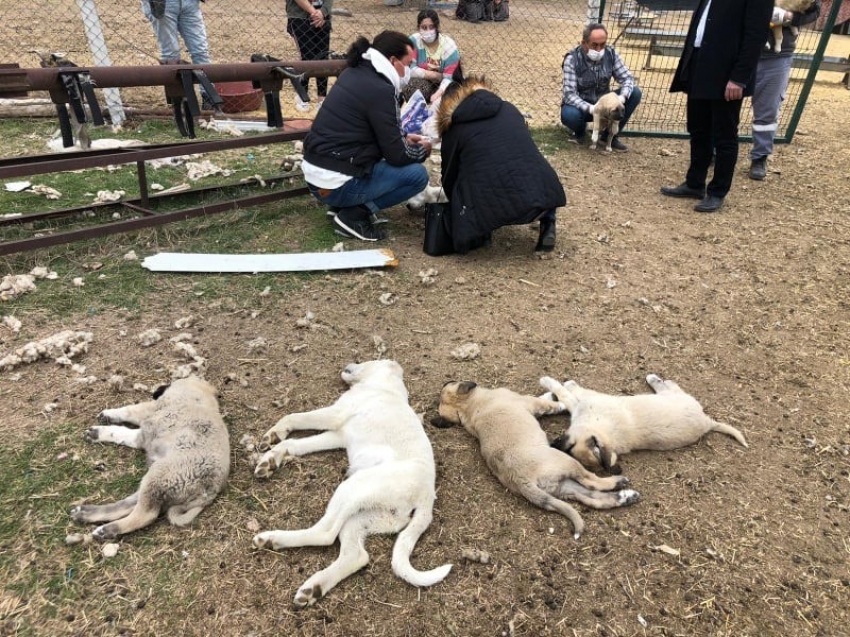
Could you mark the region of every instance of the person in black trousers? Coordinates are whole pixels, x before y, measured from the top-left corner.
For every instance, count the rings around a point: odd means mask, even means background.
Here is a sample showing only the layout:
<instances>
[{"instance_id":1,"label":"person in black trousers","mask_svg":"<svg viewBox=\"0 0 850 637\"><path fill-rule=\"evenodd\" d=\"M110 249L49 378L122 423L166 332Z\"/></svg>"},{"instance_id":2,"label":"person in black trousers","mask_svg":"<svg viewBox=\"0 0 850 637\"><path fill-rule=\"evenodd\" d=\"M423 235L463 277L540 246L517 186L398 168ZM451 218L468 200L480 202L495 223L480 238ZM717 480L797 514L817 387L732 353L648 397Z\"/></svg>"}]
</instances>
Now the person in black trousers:
<instances>
[{"instance_id":1,"label":"person in black trousers","mask_svg":"<svg viewBox=\"0 0 850 637\"><path fill-rule=\"evenodd\" d=\"M328 57L330 47L331 31L331 13L333 0L286 0L287 26L287 32L294 39L302 60L322 60ZM324 100L328 91L328 77L316 77L318 107ZM300 97L296 95L296 109L303 112L309 110L309 103L302 101ZM308 78L301 79L303 87L307 88Z\"/></svg>"},{"instance_id":2,"label":"person in black trousers","mask_svg":"<svg viewBox=\"0 0 850 637\"><path fill-rule=\"evenodd\" d=\"M753 95L757 63L768 36L773 0L701 0L693 14L685 45L669 91L687 93L687 129L690 136L690 163L684 183L674 187L661 187L661 193L666 196L700 199L694 208L698 212L710 213L720 209L731 186L738 153L738 127L743 97ZM714 175L706 186L708 171L714 158Z\"/></svg>"}]
</instances>

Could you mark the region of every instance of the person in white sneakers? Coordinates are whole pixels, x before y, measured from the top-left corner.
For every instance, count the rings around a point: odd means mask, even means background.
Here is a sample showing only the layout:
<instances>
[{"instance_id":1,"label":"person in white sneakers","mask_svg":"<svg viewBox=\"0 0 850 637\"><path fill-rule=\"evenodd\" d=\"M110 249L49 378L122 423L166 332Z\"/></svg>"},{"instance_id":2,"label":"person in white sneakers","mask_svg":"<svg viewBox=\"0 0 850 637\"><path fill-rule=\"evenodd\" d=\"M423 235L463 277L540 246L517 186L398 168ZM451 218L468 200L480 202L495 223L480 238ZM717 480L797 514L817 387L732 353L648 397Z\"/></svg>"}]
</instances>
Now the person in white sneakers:
<instances>
[{"instance_id":1,"label":"person in white sneakers","mask_svg":"<svg viewBox=\"0 0 850 637\"><path fill-rule=\"evenodd\" d=\"M333 0L286 0L287 32L294 40L302 60L322 60L327 58L330 50L331 28L331 13ZM316 83L318 104L321 105L328 92L328 77L316 77ZM296 109L303 112L310 110L310 104L296 95ZM305 78L300 81L306 90L309 78Z\"/></svg>"}]
</instances>

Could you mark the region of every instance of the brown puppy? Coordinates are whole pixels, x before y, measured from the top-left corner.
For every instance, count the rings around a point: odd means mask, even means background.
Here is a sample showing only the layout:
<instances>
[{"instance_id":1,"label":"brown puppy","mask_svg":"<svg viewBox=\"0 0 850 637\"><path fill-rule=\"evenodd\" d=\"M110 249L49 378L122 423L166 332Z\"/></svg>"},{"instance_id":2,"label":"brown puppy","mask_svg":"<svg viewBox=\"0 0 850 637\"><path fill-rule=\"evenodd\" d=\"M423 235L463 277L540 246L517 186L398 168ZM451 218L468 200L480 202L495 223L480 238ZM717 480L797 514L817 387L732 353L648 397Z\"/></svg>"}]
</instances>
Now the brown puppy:
<instances>
[{"instance_id":1,"label":"brown puppy","mask_svg":"<svg viewBox=\"0 0 850 637\"><path fill-rule=\"evenodd\" d=\"M745 438L736 428L715 421L705 414L699 402L680 388L673 380L663 380L653 373L645 378L655 393L632 396L611 396L580 387L574 380L562 384L549 377L543 377L540 381L541 386L550 391L542 398L555 398L565 404L571 415L571 423L567 432L552 443L554 447L569 454L591 469L602 468L617 473L619 469L616 464L619 455L638 450L670 450L693 444L709 431L717 431L735 438L742 446L747 447Z\"/></svg>"},{"instance_id":2,"label":"brown puppy","mask_svg":"<svg viewBox=\"0 0 850 637\"><path fill-rule=\"evenodd\" d=\"M593 508L604 509L627 505L639 501L639 492L624 488L628 483L628 478L599 477L586 470L574 459L550 447L546 436L535 417L566 411L563 403L522 395L506 389L487 389L479 387L473 382L448 382L441 391L438 418L431 422L436 426L448 426L458 423L479 440L481 452L489 468L504 486L541 508L559 513L572 521L576 540L582 534L584 523L577 511L563 500L572 499Z\"/></svg>"},{"instance_id":3,"label":"brown puppy","mask_svg":"<svg viewBox=\"0 0 850 637\"><path fill-rule=\"evenodd\" d=\"M593 113L593 128L591 149L596 149L600 134L604 130L608 129L608 134L605 151L611 153L613 138L619 133L619 123L623 118L625 114L625 108L617 93L612 91L601 96L595 105Z\"/></svg>"}]
</instances>

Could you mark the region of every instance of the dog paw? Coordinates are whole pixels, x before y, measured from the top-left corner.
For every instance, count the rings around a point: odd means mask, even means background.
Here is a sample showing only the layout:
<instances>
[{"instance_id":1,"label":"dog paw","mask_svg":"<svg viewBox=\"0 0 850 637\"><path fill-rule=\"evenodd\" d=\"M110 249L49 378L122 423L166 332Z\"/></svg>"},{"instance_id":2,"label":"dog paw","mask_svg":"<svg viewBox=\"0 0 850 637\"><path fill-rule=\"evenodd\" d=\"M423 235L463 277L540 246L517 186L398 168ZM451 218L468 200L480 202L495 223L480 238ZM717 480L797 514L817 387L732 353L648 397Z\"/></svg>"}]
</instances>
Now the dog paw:
<instances>
[{"instance_id":1,"label":"dog paw","mask_svg":"<svg viewBox=\"0 0 850 637\"><path fill-rule=\"evenodd\" d=\"M281 438L276 431L273 430L266 433L257 445L257 449L260 451L266 451L275 445L281 442Z\"/></svg>"},{"instance_id":2,"label":"dog paw","mask_svg":"<svg viewBox=\"0 0 850 637\"><path fill-rule=\"evenodd\" d=\"M548 394L544 394L541 398L542 398L548 395L552 395L562 386L556 380L548 376L540 377L539 385L545 389L548 390Z\"/></svg>"},{"instance_id":3,"label":"dog paw","mask_svg":"<svg viewBox=\"0 0 850 637\"><path fill-rule=\"evenodd\" d=\"M619 490L620 489L624 489L630 485L631 483L629 478L624 476L619 479L615 488Z\"/></svg>"},{"instance_id":4,"label":"dog paw","mask_svg":"<svg viewBox=\"0 0 850 637\"><path fill-rule=\"evenodd\" d=\"M538 397L539 399L554 402L558 401L557 400L557 398L553 392L549 391L542 394Z\"/></svg>"},{"instance_id":5,"label":"dog paw","mask_svg":"<svg viewBox=\"0 0 850 637\"><path fill-rule=\"evenodd\" d=\"M631 489L625 489L618 492L617 497L617 502L618 506L624 506L632 504L638 502L640 499L640 493L635 490Z\"/></svg>"},{"instance_id":6,"label":"dog paw","mask_svg":"<svg viewBox=\"0 0 850 637\"><path fill-rule=\"evenodd\" d=\"M86 514L84 505L73 507L70 513L70 516L73 521L79 523L84 523Z\"/></svg>"},{"instance_id":7,"label":"dog paw","mask_svg":"<svg viewBox=\"0 0 850 637\"><path fill-rule=\"evenodd\" d=\"M117 409L105 409L98 415L97 420L100 424L113 424L120 423L121 419L118 414L119 410Z\"/></svg>"},{"instance_id":8,"label":"dog paw","mask_svg":"<svg viewBox=\"0 0 850 637\"><path fill-rule=\"evenodd\" d=\"M295 596L293 603L298 608L302 608L313 605L317 601L323 596L321 586L317 584L311 587L305 586L299 589Z\"/></svg>"},{"instance_id":9,"label":"dog paw","mask_svg":"<svg viewBox=\"0 0 850 637\"><path fill-rule=\"evenodd\" d=\"M253 547L257 549L273 549L274 547L271 538L271 532L261 532L253 537L252 542Z\"/></svg>"},{"instance_id":10,"label":"dog paw","mask_svg":"<svg viewBox=\"0 0 850 637\"><path fill-rule=\"evenodd\" d=\"M661 383L663 381L662 380L658 375L654 374L650 374L646 376L646 382L651 386L652 386L657 383Z\"/></svg>"},{"instance_id":11,"label":"dog paw","mask_svg":"<svg viewBox=\"0 0 850 637\"><path fill-rule=\"evenodd\" d=\"M93 538L99 541L104 541L117 538L118 534L112 524L108 524L97 527L92 533Z\"/></svg>"},{"instance_id":12,"label":"dog paw","mask_svg":"<svg viewBox=\"0 0 850 637\"><path fill-rule=\"evenodd\" d=\"M272 452L268 452L261 458L254 471L255 478L267 478L271 476L273 472L277 469L279 465Z\"/></svg>"},{"instance_id":13,"label":"dog paw","mask_svg":"<svg viewBox=\"0 0 850 637\"><path fill-rule=\"evenodd\" d=\"M100 427L96 426L91 427L83 433L83 439L87 442L91 443L99 440Z\"/></svg>"}]
</instances>

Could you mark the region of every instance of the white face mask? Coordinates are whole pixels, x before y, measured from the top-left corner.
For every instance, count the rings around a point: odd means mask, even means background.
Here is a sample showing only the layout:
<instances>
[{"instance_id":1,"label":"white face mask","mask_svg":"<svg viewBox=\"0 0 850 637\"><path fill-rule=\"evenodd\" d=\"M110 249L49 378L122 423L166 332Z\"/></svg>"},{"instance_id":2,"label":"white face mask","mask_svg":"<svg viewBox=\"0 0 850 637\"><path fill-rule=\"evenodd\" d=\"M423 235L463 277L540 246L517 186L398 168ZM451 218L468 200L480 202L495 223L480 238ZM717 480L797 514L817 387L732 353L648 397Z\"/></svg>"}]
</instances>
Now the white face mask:
<instances>
[{"instance_id":1,"label":"white face mask","mask_svg":"<svg viewBox=\"0 0 850 637\"><path fill-rule=\"evenodd\" d=\"M404 66L404 76L399 78L399 90L403 90L409 82L411 78L411 68L408 66Z\"/></svg>"},{"instance_id":2,"label":"white face mask","mask_svg":"<svg viewBox=\"0 0 850 637\"><path fill-rule=\"evenodd\" d=\"M601 61L604 55L604 49L600 50L588 49L586 54L589 60L593 62L597 62Z\"/></svg>"},{"instance_id":3,"label":"white face mask","mask_svg":"<svg viewBox=\"0 0 850 637\"><path fill-rule=\"evenodd\" d=\"M423 41L428 44L432 43L436 40L437 34L436 30L424 30L420 31L420 35Z\"/></svg>"}]
</instances>

